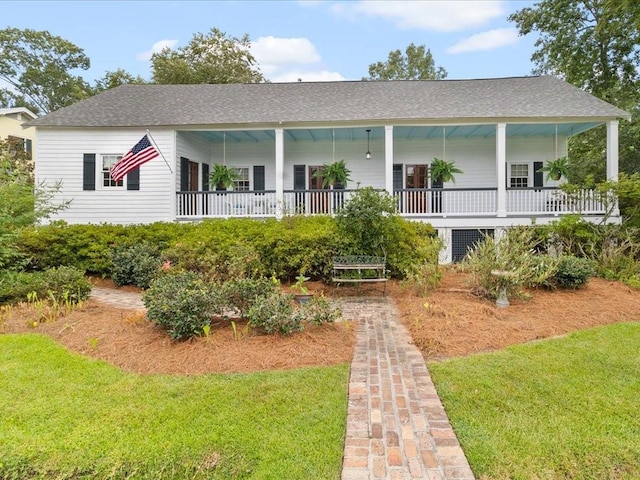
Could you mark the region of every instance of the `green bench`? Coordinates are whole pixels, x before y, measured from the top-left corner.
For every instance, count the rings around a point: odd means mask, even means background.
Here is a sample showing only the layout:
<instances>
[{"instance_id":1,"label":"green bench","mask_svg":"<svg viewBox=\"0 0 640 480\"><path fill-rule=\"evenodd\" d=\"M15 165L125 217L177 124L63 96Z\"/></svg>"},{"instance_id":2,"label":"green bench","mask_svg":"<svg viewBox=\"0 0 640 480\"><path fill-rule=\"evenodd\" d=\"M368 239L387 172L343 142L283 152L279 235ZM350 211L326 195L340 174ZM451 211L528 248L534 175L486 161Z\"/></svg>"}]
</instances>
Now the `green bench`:
<instances>
[{"instance_id":1,"label":"green bench","mask_svg":"<svg viewBox=\"0 0 640 480\"><path fill-rule=\"evenodd\" d=\"M383 295L386 295L386 284L387 280L386 262L386 258L381 256L355 255L333 256L333 265L332 282L337 285L341 283L358 283L385 282L385 286Z\"/></svg>"}]
</instances>

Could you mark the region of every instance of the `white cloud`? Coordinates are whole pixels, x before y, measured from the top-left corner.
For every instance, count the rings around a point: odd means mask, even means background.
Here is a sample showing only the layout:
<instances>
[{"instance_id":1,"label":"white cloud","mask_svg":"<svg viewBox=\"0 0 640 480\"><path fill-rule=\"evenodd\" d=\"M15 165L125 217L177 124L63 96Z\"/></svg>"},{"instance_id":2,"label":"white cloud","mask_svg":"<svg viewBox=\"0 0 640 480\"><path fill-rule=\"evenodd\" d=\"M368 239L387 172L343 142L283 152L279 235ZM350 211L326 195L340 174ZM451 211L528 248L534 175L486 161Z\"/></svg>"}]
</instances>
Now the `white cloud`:
<instances>
[{"instance_id":1,"label":"white cloud","mask_svg":"<svg viewBox=\"0 0 640 480\"><path fill-rule=\"evenodd\" d=\"M161 52L165 48L173 48L177 44L178 40L161 40L153 44L152 48L148 51L142 52L136 55L137 60L142 61L149 61L153 53L157 53Z\"/></svg>"},{"instance_id":2,"label":"white cloud","mask_svg":"<svg viewBox=\"0 0 640 480\"><path fill-rule=\"evenodd\" d=\"M321 59L314 46L307 38L281 38L270 36L265 37L261 37L251 44L251 51L260 65L308 64L313 63L318 63Z\"/></svg>"},{"instance_id":3,"label":"white cloud","mask_svg":"<svg viewBox=\"0 0 640 480\"><path fill-rule=\"evenodd\" d=\"M363 14L367 16L385 18L394 22L398 28L407 30L412 29L421 29L442 32L453 32L481 26L493 19L506 16L503 0L466 0L448 1L430 0L388 1L365 0L355 3L336 3L331 5L330 10L335 14L355 20Z\"/></svg>"},{"instance_id":4,"label":"white cloud","mask_svg":"<svg viewBox=\"0 0 640 480\"><path fill-rule=\"evenodd\" d=\"M447 49L445 53L453 54L478 51L491 50L501 47L514 44L518 41L518 30L515 28L501 28L491 30L473 35L463 39Z\"/></svg>"},{"instance_id":5,"label":"white cloud","mask_svg":"<svg viewBox=\"0 0 640 480\"><path fill-rule=\"evenodd\" d=\"M306 38L283 38L271 36L257 38L251 45L251 51L264 76L272 82L296 82L300 79L304 81L337 81L345 79L340 73L323 70L320 65L322 59L312 42ZM317 65L316 70L307 71L302 65L313 65Z\"/></svg>"},{"instance_id":6,"label":"white cloud","mask_svg":"<svg viewBox=\"0 0 640 480\"><path fill-rule=\"evenodd\" d=\"M290 71L283 72L270 78L271 82L296 82L300 80L304 82L338 81L347 80L340 73L323 70L323 71L310 72Z\"/></svg>"}]
</instances>

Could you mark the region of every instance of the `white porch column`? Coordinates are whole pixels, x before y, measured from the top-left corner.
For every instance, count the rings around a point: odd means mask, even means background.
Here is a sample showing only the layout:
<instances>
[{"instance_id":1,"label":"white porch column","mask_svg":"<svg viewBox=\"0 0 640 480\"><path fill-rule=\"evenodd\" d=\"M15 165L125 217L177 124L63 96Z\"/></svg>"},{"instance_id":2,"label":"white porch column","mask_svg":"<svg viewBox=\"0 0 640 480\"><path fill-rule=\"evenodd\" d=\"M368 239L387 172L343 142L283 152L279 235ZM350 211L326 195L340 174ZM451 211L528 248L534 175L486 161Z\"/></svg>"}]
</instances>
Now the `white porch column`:
<instances>
[{"instance_id":1,"label":"white porch column","mask_svg":"<svg viewBox=\"0 0 640 480\"><path fill-rule=\"evenodd\" d=\"M606 140L606 176L609 181L618 181L619 165L618 124L619 124L618 120L613 120L608 122L607 121L606 130L607 135Z\"/></svg>"},{"instance_id":2,"label":"white porch column","mask_svg":"<svg viewBox=\"0 0 640 480\"><path fill-rule=\"evenodd\" d=\"M507 217L507 211L506 172L506 123L500 123L496 125L496 162L497 184L497 217Z\"/></svg>"},{"instance_id":3,"label":"white porch column","mask_svg":"<svg viewBox=\"0 0 640 480\"><path fill-rule=\"evenodd\" d=\"M385 125L385 162L384 166L385 186L385 190L391 195L393 195L393 151L394 147L393 140L393 125Z\"/></svg>"},{"instance_id":4,"label":"white porch column","mask_svg":"<svg viewBox=\"0 0 640 480\"><path fill-rule=\"evenodd\" d=\"M275 188L276 210L276 217L281 219L284 205L284 128L275 128Z\"/></svg>"}]
</instances>

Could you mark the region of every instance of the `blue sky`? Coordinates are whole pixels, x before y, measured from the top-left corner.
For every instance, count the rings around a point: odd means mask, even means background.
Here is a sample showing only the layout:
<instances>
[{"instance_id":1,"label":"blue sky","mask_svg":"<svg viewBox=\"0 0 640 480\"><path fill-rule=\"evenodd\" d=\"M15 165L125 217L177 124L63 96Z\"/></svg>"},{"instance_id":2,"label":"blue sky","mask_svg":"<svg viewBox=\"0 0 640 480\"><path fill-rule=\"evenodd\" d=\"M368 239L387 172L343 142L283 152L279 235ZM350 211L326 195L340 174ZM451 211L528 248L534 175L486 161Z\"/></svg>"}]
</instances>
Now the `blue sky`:
<instances>
[{"instance_id":1,"label":"blue sky","mask_svg":"<svg viewBox=\"0 0 640 480\"><path fill-rule=\"evenodd\" d=\"M431 49L436 65L445 67L450 79L497 77L530 75L533 67L530 61L535 37L518 37L514 24L507 21L509 13L532 5L534 1L431 0L421 1L85 1L3 1L0 28L12 27L45 30L62 37L82 48L91 61L91 69L80 74L91 83L106 71L121 68L147 79L151 78L149 55L163 46L175 48L186 45L196 32L206 33L215 27L236 38L248 33L252 43L252 51L264 75L272 81L358 80L367 75L370 63L386 60L390 50L405 49L411 42Z\"/></svg>"}]
</instances>

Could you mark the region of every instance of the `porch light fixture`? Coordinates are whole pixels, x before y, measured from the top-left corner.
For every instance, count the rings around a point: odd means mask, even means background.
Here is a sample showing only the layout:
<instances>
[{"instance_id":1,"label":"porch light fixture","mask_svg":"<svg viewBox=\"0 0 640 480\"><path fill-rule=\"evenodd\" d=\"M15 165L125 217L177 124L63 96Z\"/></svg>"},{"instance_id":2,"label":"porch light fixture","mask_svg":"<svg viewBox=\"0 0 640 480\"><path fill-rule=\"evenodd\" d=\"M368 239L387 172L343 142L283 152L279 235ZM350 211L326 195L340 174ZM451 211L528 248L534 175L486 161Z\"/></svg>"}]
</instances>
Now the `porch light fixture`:
<instances>
[{"instance_id":1,"label":"porch light fixture","mask_svg":"<svg viewBox=\"0 0 640 480\"><path fill-rule=\"evenodd\" d=\"M371 129L368 129L366 130L367 134L367 151L365 157L368 160L370 160L372 156L370 150L370 137Z\"/></svg>"}]
</instances>

